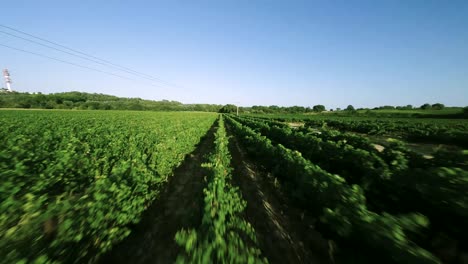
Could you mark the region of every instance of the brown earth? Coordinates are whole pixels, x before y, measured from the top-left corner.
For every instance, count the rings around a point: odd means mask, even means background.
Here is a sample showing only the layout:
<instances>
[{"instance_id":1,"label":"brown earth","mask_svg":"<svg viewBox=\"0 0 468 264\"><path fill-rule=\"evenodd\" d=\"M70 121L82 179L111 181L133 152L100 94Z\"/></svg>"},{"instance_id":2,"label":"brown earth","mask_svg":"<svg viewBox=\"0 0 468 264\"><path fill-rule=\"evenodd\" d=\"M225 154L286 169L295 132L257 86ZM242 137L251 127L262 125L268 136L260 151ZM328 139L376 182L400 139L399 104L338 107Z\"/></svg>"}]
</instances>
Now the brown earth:
<instances>
[{"instance_id":1,"label":"brown earth","mask_svg":"<svg viewBox=\"0 0 468 264\"><path fill-rule=\"evenodd\" d=\"M313 227L314 220L308 217L300 210L292 206L281 192L275 185L275 179L256 166L256 164L250 159L234 136L231 136L229 148L232 156L233 180L237 183L242 193L243 199L247 201L247 207L245 213L246 220L251 223L255 230L260 248L263 255L267 258L270 263L333 263L333 253L329 246L333 244L324 239Z\"/></svg>"},{"instance_id":2,"label":"brown earth","mask_svg":"<svg viewBox=\"0 0 468 264\"><path fill-rule=\"evenodd\" d=\"M195 151L187 156L185 160L174 172L160 198L151 205L144 214L139 224L134 227L129 237L117 245L100 259L99 263L130 263L134 264L145 263L174 263L177 256L183 249L176 244L174 240L175 235L181 228L198 228L201 223L203 204L203 189L205 185L204 177L207 173L206 169L202 168L201 164L207 161L207 155L214 147L214 132L216 128L214 125L200 142Z\"/></svg>"}]
</instances>

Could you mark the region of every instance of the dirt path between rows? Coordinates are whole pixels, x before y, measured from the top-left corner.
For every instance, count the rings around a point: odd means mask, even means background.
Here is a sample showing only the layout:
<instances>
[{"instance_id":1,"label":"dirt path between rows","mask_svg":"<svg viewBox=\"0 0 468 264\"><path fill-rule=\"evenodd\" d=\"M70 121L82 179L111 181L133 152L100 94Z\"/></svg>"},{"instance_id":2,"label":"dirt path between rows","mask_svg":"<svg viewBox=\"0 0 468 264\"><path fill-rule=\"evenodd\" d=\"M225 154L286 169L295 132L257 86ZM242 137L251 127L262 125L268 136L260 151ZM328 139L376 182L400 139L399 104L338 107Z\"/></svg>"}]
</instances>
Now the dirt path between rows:
<instances>
[{"instance_id":1,"label":"dirt path between rows","mask_svg":"<svg viewBox=\"0 0 468 264\"><path fill-rule=\"evenodd\" d=\"M272 263L333 263L329 256L328 241L322 238L320 234L314 229L304 217L303 213L296 209L289 206L287 201L274 185L271 179L268 179L267 174L256 167L254 162L250 159L234 136L231 136L229 148L232 156L233 176L234 181L238 184L241 190L243 198L247 201L247 207L245 213L246 220L250 222L255 229L262 254Z\"/></svg>"},{"instance_id":2,"label":"dirt path between rows","mask_svg":"<svg viewBox=\"0 0 468 264\"><path fill-rule=\"evenodd\" d=\"M214 132L216 129L215 124L200 142L195 151L187 156L185 160L174 172L160 198L145 212L141 221L132 231L129 237L116 246L107 254L100 259L99 263L130 263L134 264L147 263L174 263L178 254L182 249L174 241L175 234L182 228L197 228L201 224L201 220L203 207L203 198L204 178L207 173L205 169L201 167L201 163L206 162L207 155L214 147Z\"/></svg>"}]
</instances>

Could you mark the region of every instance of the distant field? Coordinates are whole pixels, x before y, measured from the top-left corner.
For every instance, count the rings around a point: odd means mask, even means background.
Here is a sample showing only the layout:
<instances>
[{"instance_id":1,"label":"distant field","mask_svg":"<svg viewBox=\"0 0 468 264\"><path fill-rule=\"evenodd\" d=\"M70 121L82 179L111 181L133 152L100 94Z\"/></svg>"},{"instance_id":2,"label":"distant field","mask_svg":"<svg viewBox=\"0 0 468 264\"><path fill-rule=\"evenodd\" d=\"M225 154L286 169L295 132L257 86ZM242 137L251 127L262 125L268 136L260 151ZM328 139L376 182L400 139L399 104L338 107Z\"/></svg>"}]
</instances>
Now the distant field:
<instances>
[{"instance_id":1,"label":"distant field","mask_svg":"<svg viewBox=\"0 0 468 264\"><path fill-rule=\"evenodd\" d=\"M449 108L445 108L441 110L424 110L420 109L406 110L389 109L373 110L359 110L356 112L361 113L365 113L367 112L379 114L410 114L431 115L446 115L461 114L462 112L462 108L458 107L451 107Z\"/></svg>"},{"instance_id":2,"label":"distant field","mask_svg":"<svg viewBox=\"0 0 468 264\"><path fill-rule=\"evenodd\" d=\"M395 115L390 113L386 113L381 115L377 115L359 114L352 115L345 113L339 114L325 113L323 114L243 114L240 116L247 116L261 118L278 120L279 121L298 122L302 122L310 120L358 120L362 121L369 120L381 120L396 121L405 122L436 123L459 124L468 124L468 118L445 118L445 116L438 118L437 115L415 116L409 116Z\"/></svg>"},{"instance_id":3,"label":"distant field","mask_svg":"<svg viewBox=\"0 0 468 264\"><path fill-rule=\"evenodd\" d=\"M386 109L378 110L359 110L352 112L340 110L341 111L329 111L318 113L313 112L309 113L269 113L259 114L241 113L241 115L253 116L286 120L292 121L312 119L317 119L341 117L366 118L402 118L406 119L411 118L433 118L440 119L438 118L449 119L468 119L468 116L464 115L461 107L451 107L440 110L423 110L419 109L407 110Z\"/></svg>"}]
</instances>

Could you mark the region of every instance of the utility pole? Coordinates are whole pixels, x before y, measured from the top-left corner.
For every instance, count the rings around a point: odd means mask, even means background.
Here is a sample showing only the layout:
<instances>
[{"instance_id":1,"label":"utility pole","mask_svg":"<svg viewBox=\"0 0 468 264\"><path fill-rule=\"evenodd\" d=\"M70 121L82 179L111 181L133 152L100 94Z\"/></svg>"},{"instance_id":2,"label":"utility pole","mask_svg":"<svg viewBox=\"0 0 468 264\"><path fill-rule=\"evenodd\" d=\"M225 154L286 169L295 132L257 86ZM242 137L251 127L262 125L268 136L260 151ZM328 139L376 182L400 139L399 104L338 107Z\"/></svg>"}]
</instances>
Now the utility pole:
<instances>
[{"instance_id":1,"label":"utility pole","mask_svg":"<svg viewBox=\"0 0 468 264\"><path fill-rule=\"evenodd\" d=\"M241 102L234 102L236 105L236 113L238 117L239 115L239 103Z\"/></svg>"},{"instance_id":2,"label":"utility pole","mask_svg":"<svg viewBox=\"0 0 468 264\"><path fill-rule=\"evenodd\" d=\"M11 85L11 81L12 83L8 69L4 69L3 72L3 74L8 92L12 92Z\"/></svg>"}]
</instances>

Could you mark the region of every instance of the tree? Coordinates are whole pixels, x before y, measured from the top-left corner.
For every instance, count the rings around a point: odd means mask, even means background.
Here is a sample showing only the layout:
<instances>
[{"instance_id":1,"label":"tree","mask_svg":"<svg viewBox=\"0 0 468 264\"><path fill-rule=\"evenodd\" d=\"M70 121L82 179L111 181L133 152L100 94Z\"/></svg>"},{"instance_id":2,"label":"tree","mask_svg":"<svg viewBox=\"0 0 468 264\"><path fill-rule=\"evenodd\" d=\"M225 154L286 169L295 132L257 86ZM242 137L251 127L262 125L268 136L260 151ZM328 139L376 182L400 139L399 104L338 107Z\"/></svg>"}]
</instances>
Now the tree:
<instances>
[{"instance_id":1,"label":"tree","mask_svg":"<svg viewBox=\"0 0 468 264\"><path fill-rule=\"evenodd\" d=\"M287 112L292 113L304 113L305 111L305 107L299 106L292 106L287 108Z\"/></svg>"},{"instance_id":2,"label":"tree","mask_svg":"<svg viewBox=\"0 0 468 264\"><path fill-rule=\"evenodd\" d=\"M427 110L432 108L432 106L430 104L426 103L424 104L420 107L420 108L424 110Z\"/></svg>"},{"instance_id":3,"label":"tree","mask_svg":"<svg viewBox=\"0 0 468 264\"><path fill-rule=\"evenodd\" d=\"M323 105L314 105L313 107L313 111L316 112L322 112L326 110L325 106Z\"/></svg>"},{"instance_id":4,"label":"tree","mask_svg":"<svg viewBox=\"0 0 468 264\"><path fill-rule=\"evenodd\" d=\"M352 105L348 105L346 109L348 111L355 111L355 109Z\"/></svg>"},{"instance_id":5,"label":"tree","mask_svg":"<svg viewBox=\"0 0 468 264\"><path fill-rule=\"evenodd\" d=\"M268 107L268 108L274 112L279 112L280 107L276 105L272 105Z\"/></svg>"},{"instance_id":6,"label":"tree","mask_svg":"<svg viewBox=\"0 0 468 264\"><path fill-rule=\"evenodd\" d=\"M65 100L67 101L63 101L64 108L69 109L73 108L74 103L72 102L74 101Z\"/></svg>"},{"instance_id":7,"label":"tree","mask_svg":"<svg viewBox=\"0 0 468 264\"><path fill-rule=\"evenodd\" d=\"M236 106L231 104L226 104L228 105L224 105L219 111L221 113L235 113L237 111L237 107Z\"/></svg>"},{"instance_id":8,"label":"tree","mask_svg":"<svg viewBox=\"0 0 468 264\"><path fill-rule=\"evenodd\" d=\"M436 103L432 105L432 109L439 110L445 109L443 108L445 107L444 104L438 103Z\"/></svg>"},{"instance_id":9,"label":"tree","mask_svg":"<svg viewBox=\"0 0 468 264\"><path fill-rule=\"evenodd\" d=\"M382 106L378 107L378 109L381 109L392 110L396 108L393 106L387 105Z\"/></svg>"},{"instance_id":10,"label":"tree","mask_svg":"<svg viewBox=\"0 0 468 264\"><path fill-rule=\"evenodd\" d=\"M115 96L100 94L95 94L76 92L72 92L48 94L39 93L35 94L13 92L3 93L0 92L0 107L31 108L64 109L86 109L95 110L93 109L136 110L165 111L193 111L194 105L185 105L179 102L166 100L160 101L145 100L138 98L120 98ZM203 104L198 106L197 110L202 111L209 111L216 112L223 106L219 105L205 105Z\"/></svg>"},{"instance_id":11,"label":"tree","mask_svg":"<svg viewBox=\"0 0 468 264\"><path fill-rule=\"evenodd\" d=\"M56 105L55 101L51 100L47 100L49 101L46 101L43 108L48 109L52 109L56 108L57 103Z\"/></svg>"}]
</instances>

